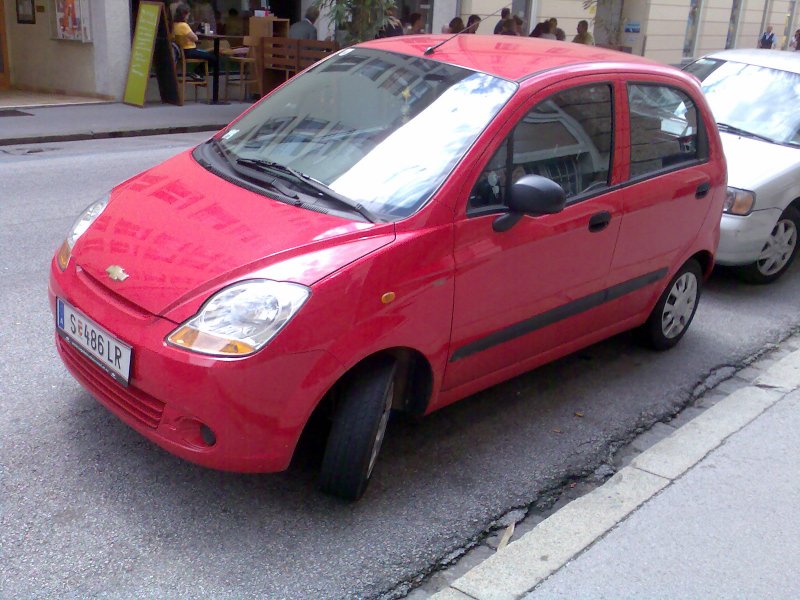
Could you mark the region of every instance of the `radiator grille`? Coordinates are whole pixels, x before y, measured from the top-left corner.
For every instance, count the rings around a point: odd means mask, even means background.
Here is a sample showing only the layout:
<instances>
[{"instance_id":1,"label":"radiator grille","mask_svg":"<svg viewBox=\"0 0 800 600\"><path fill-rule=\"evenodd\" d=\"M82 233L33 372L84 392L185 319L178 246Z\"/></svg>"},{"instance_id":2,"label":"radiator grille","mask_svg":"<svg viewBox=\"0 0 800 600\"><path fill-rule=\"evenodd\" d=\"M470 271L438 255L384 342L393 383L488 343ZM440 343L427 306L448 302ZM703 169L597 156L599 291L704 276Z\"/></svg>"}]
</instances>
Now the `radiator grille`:
<instances>
[{"instance_id":1,"label":"radiator grille","mask_svg":"<svg viewBox=\"0 0 800 600\"><path fill-rule=\"evenodd\" d=\"M154 429L158 427L164 410L164 403L141 391L131 386L125 388L115 382L59 335L57 341L64 360L78 378L87 388L106 402L119 409L140 423L150 428Z\"/></svg>"}]
</instances>

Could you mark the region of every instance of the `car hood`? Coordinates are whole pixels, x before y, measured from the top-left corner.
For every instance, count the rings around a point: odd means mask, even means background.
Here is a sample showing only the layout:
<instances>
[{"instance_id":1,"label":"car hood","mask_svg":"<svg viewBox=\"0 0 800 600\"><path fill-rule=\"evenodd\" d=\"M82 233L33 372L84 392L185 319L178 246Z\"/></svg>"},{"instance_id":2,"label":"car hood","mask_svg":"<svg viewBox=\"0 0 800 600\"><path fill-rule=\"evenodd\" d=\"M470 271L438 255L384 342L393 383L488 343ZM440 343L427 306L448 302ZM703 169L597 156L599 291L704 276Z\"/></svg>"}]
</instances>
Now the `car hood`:
<instances>
[{"instance_id":1,"label":"car hood","mask_svg":"<svg viewBox=\"0 0 800 600\"><path fill-rule=\"evenodd\" d=\"M784 173L797 171L800 167L800 149L780 145L724 132L720 132L727 163L728 175L728 185L753 191Z\"/></svg>"},{"instance_id":2,"label":"car hood","mask_svg":"<svg viewBox=\"0 0 800 600\"><path fill-rule=\"evenodd\" d=\"M189 317L209 295L233 281L255 277L295 282L310 285L357 259L391 242L395 236L393 224L364 223L292 206L244 189L207 172L186 152L129 180L113 190L109 204L103 213L79 239L72 251L76 264L93 278L126 300L153 314L180 319ZM128 276L122 281L111 280L107 271L113 264L121 267Z\"/></svg>"}]
</instances>

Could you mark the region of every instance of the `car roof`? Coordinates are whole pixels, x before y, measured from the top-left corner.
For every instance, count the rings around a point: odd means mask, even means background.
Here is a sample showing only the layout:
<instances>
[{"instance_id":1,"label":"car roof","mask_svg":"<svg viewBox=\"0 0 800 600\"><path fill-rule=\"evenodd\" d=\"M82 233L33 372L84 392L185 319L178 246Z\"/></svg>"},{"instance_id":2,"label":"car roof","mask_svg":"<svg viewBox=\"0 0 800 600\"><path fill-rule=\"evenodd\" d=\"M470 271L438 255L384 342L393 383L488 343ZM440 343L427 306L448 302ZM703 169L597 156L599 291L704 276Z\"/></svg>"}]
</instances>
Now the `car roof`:
<instances>
[{"instance_id":1,"label":"car roof","mask_svg":"<svg viewBox=\"0 0 800 600\"><path fill-rule=\"evenodd\" d=\"M425 50L453 36L445 35L421 35L399 36L374 40L359 46L424 57L517 81L539 72L555 68L587 63L598 64L606 63L617 67L629 65L647 66L654 73L675 73L674 69L644 58L603 48L567 42L517 36L483 35L461 34L446 42L431 54L425 56Z\"/></svg>"},{"instance_id":2,"label":"car roof","mask_svg":"<svg viewBox=\"0 0 800 600\"><path fill-rule=\"evenodd\" d=\"M800 73L800 52L760 49L733 49L710 53L703 58L711 58L743 63L797 73Z\"/></svg>"}]
</instances>

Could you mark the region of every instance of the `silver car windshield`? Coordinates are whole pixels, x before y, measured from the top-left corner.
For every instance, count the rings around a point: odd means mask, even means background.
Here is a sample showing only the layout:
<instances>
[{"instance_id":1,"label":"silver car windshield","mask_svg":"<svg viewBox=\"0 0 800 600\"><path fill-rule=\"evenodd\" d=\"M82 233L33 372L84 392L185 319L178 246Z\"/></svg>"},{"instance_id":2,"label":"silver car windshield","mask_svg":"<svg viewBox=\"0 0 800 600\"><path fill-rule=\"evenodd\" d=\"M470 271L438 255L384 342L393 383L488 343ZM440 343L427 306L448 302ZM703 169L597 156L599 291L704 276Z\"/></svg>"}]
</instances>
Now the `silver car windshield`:
<instances>
[{"instance_id":1,"label":"silver car windshield","mask_svg":"<svg viewBox=\"0 0 800 600\"><path fill-rule=\"evenodd\" d=\"M485 128L518 88L516 84L496 77L427 59L367 49L346 49L290 82L261 103L239 121L223 136L221 143L233 158L268 161L291 169L328 186L335 192L365 206L372 212L391 219L407 217L425 204Z\"/></svg>"},{"instance_id":2,"label":"silver car windshield","mask_svg":"<svg viewBox=\"0 0 800 600\"><path fill-rule=\"evenodd\" d=\"M686 68L701 79L702 87L717 122L739 130L761 136L777 143L800 146L800 74L738 62L709 59L701 59Z\"/></svg>"}]
</instances>

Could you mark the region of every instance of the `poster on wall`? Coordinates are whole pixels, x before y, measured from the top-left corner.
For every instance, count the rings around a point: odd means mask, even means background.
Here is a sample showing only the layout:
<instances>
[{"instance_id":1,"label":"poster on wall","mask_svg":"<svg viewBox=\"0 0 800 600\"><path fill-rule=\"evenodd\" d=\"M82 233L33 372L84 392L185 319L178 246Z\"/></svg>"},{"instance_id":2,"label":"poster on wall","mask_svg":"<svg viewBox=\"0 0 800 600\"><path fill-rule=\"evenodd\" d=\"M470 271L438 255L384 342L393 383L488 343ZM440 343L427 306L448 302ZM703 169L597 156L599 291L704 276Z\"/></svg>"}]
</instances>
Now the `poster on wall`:
<instances>
[{"instance_id":1,"label":"poster on wall","mask_svg":"<svg viewBox=\"0 0 800 600\"><path fill-rule=\"evenodd\" d=\"M35 19L34 0L16 0L17 22L19 24L35 24Z\"/></svg>"},{"instance_id":2,"label":"poster on wall","mask_svg":"<svg viewBox=\"0 0 800 600\"><path fill-rule=\"evenodd\" d=\"M54 0L56 9L56 38L63 40L70 40L82 42L91 42L91 33L88 0Z\"/></svg>"}]
</instances>

